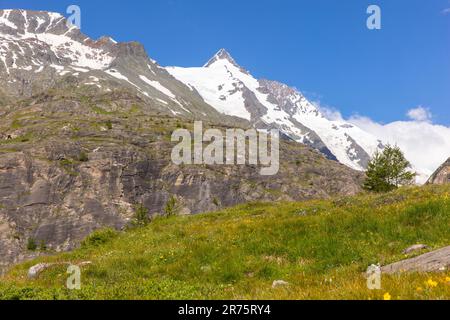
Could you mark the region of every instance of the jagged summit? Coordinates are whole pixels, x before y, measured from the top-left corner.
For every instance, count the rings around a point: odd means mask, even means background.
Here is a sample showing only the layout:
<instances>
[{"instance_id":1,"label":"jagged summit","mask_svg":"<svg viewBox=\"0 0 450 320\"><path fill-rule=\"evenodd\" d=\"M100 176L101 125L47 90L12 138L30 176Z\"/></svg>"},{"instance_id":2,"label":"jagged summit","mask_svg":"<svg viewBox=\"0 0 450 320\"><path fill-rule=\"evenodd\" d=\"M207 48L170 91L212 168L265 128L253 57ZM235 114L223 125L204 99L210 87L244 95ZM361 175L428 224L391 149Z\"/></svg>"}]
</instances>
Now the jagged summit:
<instances>
[{"instance_id":1,"label":"jagged summit","mask_svg":"<svg viewBox=\"0 0 450 320\"><path fill-rule=\"evenodd\" d=\"M5 69L8 75L15 69L34 69L42 71L40 68L47 65L52 65L61 68L68 65L93 69L103 69L108 67L114 58L111 44L107 44L104 40L97 42L84 35L77 27L68 25L65 17L58 13L38 11L19 10L0 10L0 57L2 64L0 68Z\"/></svg>"},{"instance_id":2,"label":"jagged summit","mask_svg":"<svg viewBox=\"0 0 450 320\"><path fill-rule=\"evenodd\" d=\"M209 67L219 60L226 60L237 67L241 68L240 67L236 62L234 59L226 49L222 48L203 66L205 67Z\"/></svg>"},{"instance_id":3,"label":"jagged summit","mask_svg":"<svg viewBox=\"0 0 450 320\"><path fill-rule=\"evenodd\" d=\"M36 33L57 32L63 30L66 25L66 18L59 13L54 12L38 11L19 9L5 9L0 11L0 33L13 35L31 33ZM72 29L77 29L74 25Z\"/></svg>"}]
</instances>

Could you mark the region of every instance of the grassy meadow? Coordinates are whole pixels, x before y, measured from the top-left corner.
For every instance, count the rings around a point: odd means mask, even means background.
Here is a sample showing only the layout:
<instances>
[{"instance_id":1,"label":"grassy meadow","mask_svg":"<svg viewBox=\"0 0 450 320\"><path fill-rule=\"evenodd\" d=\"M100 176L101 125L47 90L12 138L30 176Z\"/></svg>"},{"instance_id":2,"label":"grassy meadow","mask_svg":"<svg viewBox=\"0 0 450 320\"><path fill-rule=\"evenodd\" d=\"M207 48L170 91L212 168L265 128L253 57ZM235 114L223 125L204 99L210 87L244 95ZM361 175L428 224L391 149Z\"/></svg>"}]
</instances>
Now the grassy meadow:
<instances>
[{"instance_id":1,"label":"grassy meadow","mask_svg":"<svg viewBox=\"0 0 450 320\"><path fill-rule=\"evenodd\" d=\"M405 248L418 243L427 244L432 250L450 245L450 186L406 187L388 194L374 195L364 194L359 196L298 203L254 203L223 210L219 212L190 216L159 217L146 226L119 232L108 230L98 231L83 242L82 246L73 252L46 256L14 267L0 281L0 299L365 299L450 299L450 272L431 274L404 274L392 276L382 275L382 290L367 290L365 271L370 264L384 265L414 256L401 254ZM51 267L34 280L27 279L28 268L40 262L82 263L88 261L92 263L81 268L81 290L69 290L64 287L68 276L65 265ZM289 285L272 288L274 280L285 280Z\"/></svg>"}]
</instances>

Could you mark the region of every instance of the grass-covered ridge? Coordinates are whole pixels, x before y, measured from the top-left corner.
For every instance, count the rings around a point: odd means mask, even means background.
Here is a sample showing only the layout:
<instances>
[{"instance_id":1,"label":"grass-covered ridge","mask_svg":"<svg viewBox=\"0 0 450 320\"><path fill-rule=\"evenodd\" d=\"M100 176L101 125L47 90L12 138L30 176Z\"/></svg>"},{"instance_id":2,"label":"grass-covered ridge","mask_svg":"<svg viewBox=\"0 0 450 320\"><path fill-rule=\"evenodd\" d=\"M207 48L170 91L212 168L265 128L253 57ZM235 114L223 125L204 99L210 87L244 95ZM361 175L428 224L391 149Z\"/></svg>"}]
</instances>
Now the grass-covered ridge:
<instances>
[{"instance_id":1,"label":"grass-covered ridge","mask_svg":"<svg viewBox=\"0 0 450 320\"><path fill-rule=\"evenodd\" d=\"M99 232L87 239L81 248L73 252L42 258L16 267L0 280L0 299L189 299L382 299L385 295L397 299L450 299L449 273L383 276L382 291L369 291L363 274L369 265L378 263L385 264L404 259L403 250L410 245L424 243L435 249L450 245L450 186L428 186L419 188L406 188L387 194L341 198L328 201L311 201L302 203L250 204L214 213L182 217L159 218L146 227L131 230L121 233L106 231ZM27 280L27 269L38 262L70 262L75 264L86 261L93 263L82 267L82 288L78 291L65 290L66 267L54 267L42 273L37 280ZM289 282L287 287L272 288L273 280L283 280Z\"/></svg>"}]
</instances>

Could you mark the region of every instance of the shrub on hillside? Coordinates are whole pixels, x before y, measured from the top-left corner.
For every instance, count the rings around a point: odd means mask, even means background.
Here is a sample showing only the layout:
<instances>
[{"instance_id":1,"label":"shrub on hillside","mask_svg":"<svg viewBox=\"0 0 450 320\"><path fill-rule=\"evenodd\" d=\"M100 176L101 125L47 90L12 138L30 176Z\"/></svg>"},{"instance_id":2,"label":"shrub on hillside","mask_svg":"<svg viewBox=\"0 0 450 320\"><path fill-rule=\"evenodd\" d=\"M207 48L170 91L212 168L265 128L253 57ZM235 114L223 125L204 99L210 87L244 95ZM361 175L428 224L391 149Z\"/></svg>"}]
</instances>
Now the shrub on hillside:
<instances>
[{"instance_id":1,"label":"shrub on hillside","mask_svg":"<svg viewBox=\"0 0 450 320\"><path fill-rule=\"evenodd\" d=\"M29 238L27 244L27 249L30 251L36 251L38 247L37 243L36 243L35 239L31 238Z\"/></svg>"},{"instance_id":2,"label":"shrub on hillside","mask_svg":"<svg viewBox=\"0 0 450 320\"><path fill-rule=\"evenodd\" d=\"M175 196L171 196L167 202L165 207L164 212L167 217L173 216L178 214L180 209L178 205L177 200Z\"/></svg>"},{"instance_id":3,"label":"shrub on hillside","mask_svg":"<svg viewBox=\"0 0 450 320\"><path fill-rule=\"evenodd\" d=\"M416 174L410 171L411 165L402 152L399 147L389 145L381 152L377 152L369 163L367 172L366 173L367 177L363 187L366 190L376 192L388 192L398 188L398 187L413 184Z\"/></svg>"},{"instance_id":4,"label":"shrub on hillside","mask_svg":"<svg viewBox=\"0 0 450 320\"><path fill-rule=\"evenodd\" d=\"M142 205L137 205L135 208L135 213L133 221L133 225L136 226L143 226L147 225L150 221L148 209L146 208L141 204Z\"/></svg>"},{"instance_id":5,"label":"shrub on hillside","mask_svg":"<svg viewBox=\"0 0 450 320\"><path fill-rule=\"evenodd\" d=\"M112 229L108 228L107 229L103 229L96 231L87 237L82 243L82 247L94 247L99 246L106 243L115 238L118 234L118 232Z\"/></svg>"}]
</instances>

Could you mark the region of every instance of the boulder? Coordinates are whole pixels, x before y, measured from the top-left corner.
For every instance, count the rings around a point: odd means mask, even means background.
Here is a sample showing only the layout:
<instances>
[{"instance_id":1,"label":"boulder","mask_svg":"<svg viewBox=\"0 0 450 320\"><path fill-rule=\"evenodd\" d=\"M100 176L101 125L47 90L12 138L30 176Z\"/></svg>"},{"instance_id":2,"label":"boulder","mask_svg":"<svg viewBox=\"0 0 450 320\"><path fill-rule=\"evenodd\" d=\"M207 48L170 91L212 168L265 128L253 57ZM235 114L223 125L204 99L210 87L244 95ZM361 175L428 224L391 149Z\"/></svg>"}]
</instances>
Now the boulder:
<instances>
[{"instance_id":1,"label":"boulder","mask_svg":"<svg viewBox=\"0 0 450 320\"><path fill-rule=\"evenodd\" d=\"M41 272L55 265L54 263L41 263L31 267L28 271L28 278L31 279L35 279L38 277Z\"/></svg>"},{"instance_id":2,"label":"boulder","mask_svg":"<svg viewBox=\"0 0 450 320\"><path fill-rule=\"evenodd\" d=\"M439 167L436 171L429 179L427 183L428 184L435 184L439 185L448 184L450 183L450 157L444 164Z\"/></svg>"},{"instance_id":3,"label":"boulder","mask_svg":"<svg viewBox=\"0 0 450 320\"><path fill-rule=\"evenodd\" d=\"M423 244L417 244L412 246L411 246L404 250L403 253L404 254L409 254L413 252L423 250L428 248L428 246Z\"/></svg>"},{"instance_id":4,"label":"boulder","mask_svg":"<svg viewBox=\"0 0 450 320\"><path fill-rule=\"evenodd\" d=\"M450 266L450 246L434 251L409 259L404 260L382 267L381 271L385 274L392 274L406 272L440 272L448 270Z\"/></svg>"},{"instance_id":5,"label":"boulder","mask_svg":"<svg viewBox=\"0 0 450 320\"><path fill-rule=\"evenodd\" d=\"M42 263L32 266L28 271L28 278L31 279L36 279L39 275L42 272L54 266L66 265L68 266L72 265L71 263L67 262L62 262L60 263ZM86 265L90 265L93 263L90 261L87 261L76 264L79 267L88 266Z\"/></svg>"},{"instance_id":6,"label":"boulder","mask_svg":"<svg viewBox=\"0 0 450 320\"><path fill-rule=\"evenodd\" d=\"M281 280L277 280L273 282L272 287L273 288L275 288L287 286L290 284L288 282Z\"/></svg>"}]
</instances>

